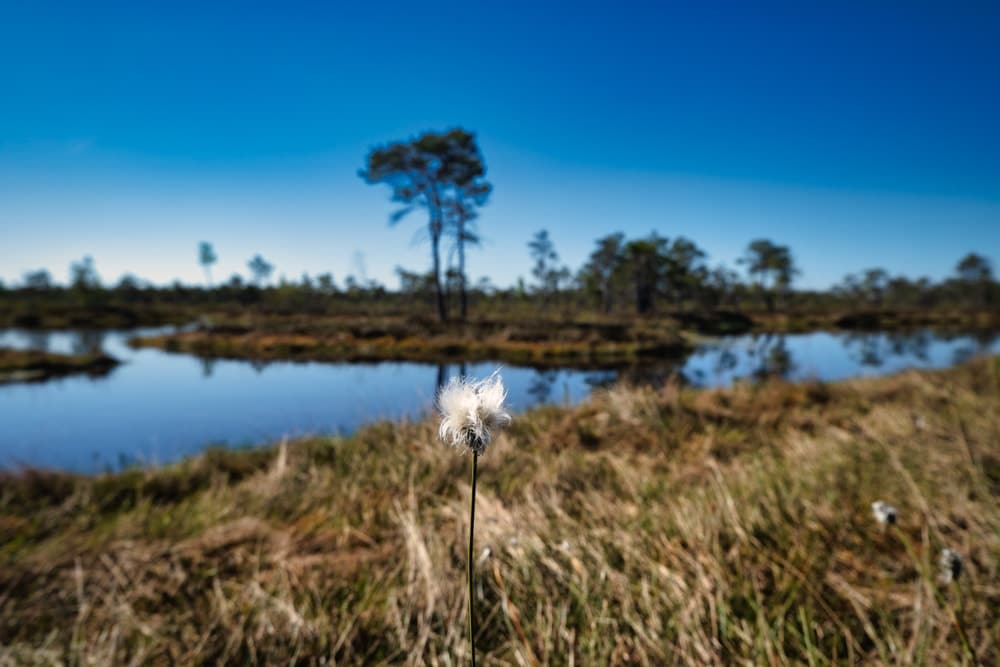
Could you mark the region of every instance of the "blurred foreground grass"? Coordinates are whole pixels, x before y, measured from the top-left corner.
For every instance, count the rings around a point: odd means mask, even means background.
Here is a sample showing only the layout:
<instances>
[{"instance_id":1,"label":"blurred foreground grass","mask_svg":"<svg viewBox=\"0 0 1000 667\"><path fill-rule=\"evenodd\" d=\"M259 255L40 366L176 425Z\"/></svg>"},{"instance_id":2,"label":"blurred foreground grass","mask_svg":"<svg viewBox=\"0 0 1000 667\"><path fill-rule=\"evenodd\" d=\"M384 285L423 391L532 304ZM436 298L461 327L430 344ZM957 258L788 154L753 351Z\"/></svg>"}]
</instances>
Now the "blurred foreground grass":
<instances>
[{"instance_id":1,"label":"blurred foreground grass","mask_svg":"<svg viewBox=\"0 0 1000 667\"><path fill-rule=\"evenodd\" d=\"M722 390L613 388L574 408L546 407L523 414L481 462L477 515L479 648L482 664L972 664L996 664L1000 630L1000 358L977 360L956 369L826 385L773 383ZM464 542L468 517L468 459L436 442L434 422L376 424L346 438L315 438L249 451L211 451L176 466L91 477L30 470L0 478L0 664L461 664L467 660ZM937 579L940 548L955 548L966 560L962 578L950 586ZM880 498L900 509L899 525L883 528L872 519L870 504Z\"/></svg>"}]
</instances>

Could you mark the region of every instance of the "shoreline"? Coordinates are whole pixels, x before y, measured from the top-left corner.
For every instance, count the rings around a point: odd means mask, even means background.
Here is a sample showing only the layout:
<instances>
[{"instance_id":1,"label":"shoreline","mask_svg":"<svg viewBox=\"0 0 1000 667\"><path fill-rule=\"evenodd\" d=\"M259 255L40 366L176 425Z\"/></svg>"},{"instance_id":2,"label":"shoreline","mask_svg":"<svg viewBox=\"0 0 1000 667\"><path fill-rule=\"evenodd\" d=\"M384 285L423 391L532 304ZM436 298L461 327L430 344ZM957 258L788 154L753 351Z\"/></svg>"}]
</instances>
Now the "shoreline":
<instances>
[{"instance_id":1,"label":"shoreline","mask_svg":"<svg viewBox=\"0 0 1000 667\"><path fill-rule=\"evenodd\" d=\"M927 328L947 332L1000 331L1000 314L941 313L935 316L895 312L803 317L783 315L756 315L756 320L739 313L689 314L644 320L574 321L533 321L506 323L486 320L450 325L413 321L402 318L255 318L221 319L193 330L131 339L128 344L137 348L147 347L201 357L261 361L341 361L352 362L405 361L444 363L491 360L541 368L555 367L610 368L650 359L680 358L692 351L698 340L728 335L759 334L906 332Z\"/></svg>"}]
</instances>

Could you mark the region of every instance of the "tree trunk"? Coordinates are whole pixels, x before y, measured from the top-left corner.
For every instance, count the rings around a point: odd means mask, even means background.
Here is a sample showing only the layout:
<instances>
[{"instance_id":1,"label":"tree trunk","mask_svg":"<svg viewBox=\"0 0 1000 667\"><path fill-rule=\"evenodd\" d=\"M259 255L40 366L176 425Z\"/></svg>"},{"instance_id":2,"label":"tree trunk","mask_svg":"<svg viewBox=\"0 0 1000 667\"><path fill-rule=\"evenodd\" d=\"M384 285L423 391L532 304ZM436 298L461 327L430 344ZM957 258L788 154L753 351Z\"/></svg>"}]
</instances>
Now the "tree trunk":
<instances>
[{"instance_id":1,"label":"tree trunk","mask_svg":"<svg viewBox=\"0 0 1000 667\"><path fill-rule=\"evenodd\" d=\"M433 266L435 288L439 318L442 323L447 322L448 316L445 295L441 285L440 239L443 229L443 216L440 198L436 184L432 183L427 192L430 211L430 221L429 228L432 246Z\"/></svg>"},{"instance_id":2,"label":"tree trunk","mask_svg":"<svg viewBox=\"0 0 1000 667\"><path fill-rule=\"evenodd\" d=\"M653 298L652 291L647 284L638 279L636 286L636 302L638 314L643 315L651 312L653 307Z\"/></svg>"},{"instance_id":3,"label":"tree trunk","mask_svg":"<svg viewBox=\"0 0 1000 667\"><path fill-rule=\"evenodd\" d=\"M432 231L432 244L433 266L435 291L439 318L442 323L447 322L447 307L445 297L441 282L440 263L440 253L439 249L440 233Z\"/></svg>"},{"instance_id":4,"label":"tree trunk","mask_svg":"<svg viewBox=\"0 0 1000 667\"><path fill-rule=\"evenodd\" d=\"M459 216L458 239L459 269L460 293L460 318L463 323L467 318L467 299L464 246L464 220Z\"/></svg>"}]
</instances>

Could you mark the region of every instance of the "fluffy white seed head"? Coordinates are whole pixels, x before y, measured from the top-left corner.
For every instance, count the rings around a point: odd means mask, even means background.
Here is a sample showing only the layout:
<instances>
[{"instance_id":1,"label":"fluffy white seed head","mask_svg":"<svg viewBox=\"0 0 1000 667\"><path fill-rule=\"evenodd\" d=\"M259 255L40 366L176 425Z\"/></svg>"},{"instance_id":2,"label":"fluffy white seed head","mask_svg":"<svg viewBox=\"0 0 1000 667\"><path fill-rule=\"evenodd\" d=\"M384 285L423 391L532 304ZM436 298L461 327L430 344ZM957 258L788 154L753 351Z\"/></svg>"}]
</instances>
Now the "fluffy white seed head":
<instances>
[{"instance_id":1,"label":"fluffy white seed head","mask_svg":"<svg viewBox=\"0 0 1000 667\"><path fill-rule=\"evenodd\" d=\"M880 500L872 503L872 512L877 522L883 525L892 525L896 524L898 516L896 508L883 501Z\"/></svg>"},{"instance_id":2,"label":"fluffy white seed head","mask_svg":"<svg viewBox=\"0 0 1000 667\"><path fill-rule=\"evenodd\" d=\"M507 426L512 418L504 409L503 404L507 393L497 371L485 379L476 381L465 378L452 378L438 395L438 405L441 415L439 437L452 446L467 449L477 454L484 453L497 431Z\"/></svg>"},{"instance_id":3,"label":"fluffy white seed head","mask_svg":"<svg viewBox=\"0 0 1000 667\"><path fill-rule=\"evenodd\" d=\"M949 548L944 548L941 552L939 561L942 581L949 583L957 580L961 576L963 568L963 560L961 555L957 552Z\"/></svg>"}]
</instances>

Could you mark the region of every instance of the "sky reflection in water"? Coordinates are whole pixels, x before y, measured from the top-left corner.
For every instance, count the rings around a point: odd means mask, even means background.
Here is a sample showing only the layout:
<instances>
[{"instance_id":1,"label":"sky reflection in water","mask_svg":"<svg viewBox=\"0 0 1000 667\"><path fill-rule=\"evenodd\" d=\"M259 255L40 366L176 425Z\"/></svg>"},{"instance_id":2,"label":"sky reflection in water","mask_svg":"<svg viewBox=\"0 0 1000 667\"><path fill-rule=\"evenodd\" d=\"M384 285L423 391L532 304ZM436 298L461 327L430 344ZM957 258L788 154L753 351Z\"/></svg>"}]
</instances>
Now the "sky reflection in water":
<instances>
[{"instance_id":1,"label":"sky reflection in water","mask_svg":"<svg viewBox=\"0 0 1000 667\"><path fill-rule=\"evenodd\" d=\"M462 372L462 367L400 362L341 364L276 362L264 365L238 361L201 359L151 350L130 350L124 342L135 332L52 332L0 331L0 346L27 347L63 352L103 349L127 362L105 378L72 377L39 384L0 385L0 466L30 465L84 471L102 470L130 463L164 463L194 453L211 443L240 446L311 433L348 432L362 424L384 418L417 418L430 409L439 380ZM660 383L679 371L685 381L701 386L724 386L739 378L756 378L775 375L795 380L815 377L824 380L891 373L909 367L946 367L978 353L1000 352L1000 341L996 335L946 337L925 330L903 334L864 334L822 333L725 337L706 343L685 360L646 364L620 372L630 381ZM594 387L611 383L620 375L615 371L547 370L505 366L503 374L515 412L544 402L575 403L587 396ZM473 376L485 376L498 365L488 362L468 364L463 371Z\"/></svg>"}]
</instances>

